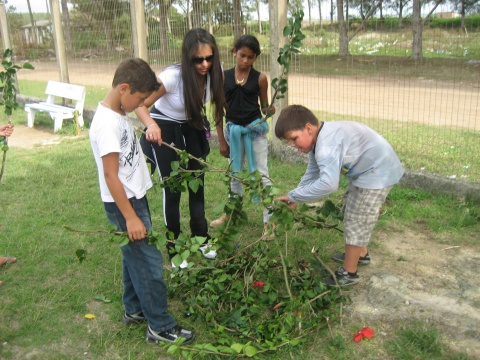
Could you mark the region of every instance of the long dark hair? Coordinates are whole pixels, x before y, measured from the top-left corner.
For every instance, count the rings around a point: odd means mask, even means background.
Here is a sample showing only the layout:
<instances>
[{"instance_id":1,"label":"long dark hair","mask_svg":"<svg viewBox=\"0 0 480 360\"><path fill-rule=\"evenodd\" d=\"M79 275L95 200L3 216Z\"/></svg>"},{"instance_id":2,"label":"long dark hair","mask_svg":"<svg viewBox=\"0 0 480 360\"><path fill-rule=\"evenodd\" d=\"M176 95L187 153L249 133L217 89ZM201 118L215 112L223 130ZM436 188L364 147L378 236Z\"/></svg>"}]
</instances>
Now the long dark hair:
<instances>
[{"instance_id":1,"label":"long dark hair","mask_svg":"<svg viewBox=\"0 0 480 360\"><path fill-rule=\"evenodd\" d=\"M184 37L182 47L182 51L181 72L183 84L183 92L185 104L185 109L188 121L192 126L199 129L203 128L202 113L204 94L200 92L195 69L192 62L198 49L200 44L205 44L211 47L213 54L212 65L209 70L210 80L210 98L215 110L215 122L223 122L225 103L223 72L221 66L219 53L215 39L209 32L203 29L197 28L188 31Z\"/></svg>"}]
</instances>

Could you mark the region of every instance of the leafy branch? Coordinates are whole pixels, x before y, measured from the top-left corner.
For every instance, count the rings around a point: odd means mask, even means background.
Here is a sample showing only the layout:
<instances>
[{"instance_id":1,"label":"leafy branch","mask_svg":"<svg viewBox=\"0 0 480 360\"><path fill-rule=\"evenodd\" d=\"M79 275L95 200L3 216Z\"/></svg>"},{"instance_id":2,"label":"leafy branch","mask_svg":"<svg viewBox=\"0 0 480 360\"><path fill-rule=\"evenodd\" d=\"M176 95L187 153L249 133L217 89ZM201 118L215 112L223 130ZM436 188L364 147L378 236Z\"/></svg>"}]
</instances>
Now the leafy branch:
<instances>
[{"instance_id":1,"label":"leafy branch","mask_svg":"<svg viewBox=\"0 0 480 360\"><path fill-rule=\"evenodd\" d=\"M17 90L15 82L17 71L21 69L28 69L33 70L34 68L31 64L27 62L20 65L15 65L13 62L13 55L11 49L5 49L3 56L2 65L4 70L0 72L0 83L1 81L0 91L1 95L0 100L0 106L3 106L5 114L7 115L8 120L8 124L11 124L11 116L14 110L18 109L18 104L16 98L17 94ZM8 137L5 137L3 141L0 142L0 151L3 151L2 166L0 172L0 181L2 180L6 162L6 154L8 150Z\"/></svg>"},{"instance_id":2,"label":"leafy branch","mask_svg":"<svg viewBox=\"0 0 480 360\"><path fill-rule=\"evenodd\" d=\"M297 10L288 20L288 24L283 31L283 36L288 39L286 43L279 51L279 55L276 61L283 67L279 78L273 78L271 85L275 90L271 101L272 105L276 99L280 99L285 97L285 94L288 90L288 82L287 77L290 70L291 60L293 54L299 54L303 45L302 41L305 37L301 30L302 21L304 16L303 10ZM259 125L267 120L273 114L268 110L265 118L261 121L254 125L254 127Z\"/></svg>"}]
</instances>

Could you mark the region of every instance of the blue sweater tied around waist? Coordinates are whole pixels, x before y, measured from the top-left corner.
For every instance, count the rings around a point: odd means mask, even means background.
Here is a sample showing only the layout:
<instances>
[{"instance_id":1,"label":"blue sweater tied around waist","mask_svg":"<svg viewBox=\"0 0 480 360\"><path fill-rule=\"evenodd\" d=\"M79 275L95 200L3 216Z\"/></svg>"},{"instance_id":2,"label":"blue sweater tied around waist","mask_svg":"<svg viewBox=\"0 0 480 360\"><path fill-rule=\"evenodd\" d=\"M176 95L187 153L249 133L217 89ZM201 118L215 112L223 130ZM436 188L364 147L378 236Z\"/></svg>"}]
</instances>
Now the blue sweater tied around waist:
<instances>
[{"instance_id":1,"label":"blue sweater tied around waist","mask_svg":"<svg viewBox=\"0 0 480 360\"><path fill-rule=\"evenodd\" d=\"M231 168L235 174L241 170L242 150L242 141L248 164L248 170L250 173L256 171L256 164L253 147L253 139L268 132L268 124L266 121L259 124L264 118L260 118L247 125L248 126L237 125L230 122L227 122L226 134L225 134L230 144L230 152Z\"/></svg>"}]
</instances>

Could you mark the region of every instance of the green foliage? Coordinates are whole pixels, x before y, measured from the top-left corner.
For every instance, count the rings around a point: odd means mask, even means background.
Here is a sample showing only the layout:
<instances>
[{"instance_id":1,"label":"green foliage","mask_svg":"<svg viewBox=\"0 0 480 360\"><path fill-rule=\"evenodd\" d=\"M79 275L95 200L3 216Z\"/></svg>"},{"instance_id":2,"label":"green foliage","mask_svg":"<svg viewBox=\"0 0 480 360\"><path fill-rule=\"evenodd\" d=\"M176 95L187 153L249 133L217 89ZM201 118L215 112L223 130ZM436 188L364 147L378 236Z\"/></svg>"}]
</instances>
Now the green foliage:
<instances>
[{"instance_id":1,"label":"green foliage","mask_svg":"<svg viewBox=\"0 0 480 360\"><path fill-rule=\"evenodd\" d=\"M181 303L185 305L184 313L195 321L205 322L216 335L216 341L205 344L200 343L190 347L169 347L169 353L182 355L186 358L191 358L192 354L205 355L201 350L224 354L243 354L250 357L260 353L271 352L286 344L295 345L304 341L304 336L324 325L329 321L334 321L339 317L338 306L346 300L337 289L328 289L322 282L322 278L305 262L300 265L282 264L276 253L275 248L263 240L246 249L239 251L228 259L218 262L215 267L198 268L173 272L171 276L170 289L174 295L179 294ZM288 281L292 296L286 290L285 281ZM288 274L287 278L284 274L284 269Z\"/></svg>"},{"instance_id":2,"label":"green foliage","mask_svg":"<svg viewBox=\"0 0 480 360\"><path fill-rule=\"evenodd\" d=\"M35 69L30 63L26 62L21 65L17 65L13 63L12 49L5 49L3 56L2 65L4 70L0 72L0 92L2 95L0 98L0 106L3 106L6 115L11 116L13 111L18 108L18 104L16 100L17 92L15 84L15 80L16 72L21 69Z\"/></svg>"},{"instance_id":3,"label":"green foliage","mask_svg":"<svg viewBox=\"0 0 480 360\"><path fill-rule=\"evenodd\" d=\"M292 17L288 19L288 25L284 28L283 33L284 37L286 37L288 41L279 51L279 55L276 61L281 65L283 65L283 71L281 77L273 79L271 86L275 91L272 97L272 104L275 98L279 99L284 97L284 95L288 89L286 76L287 76L290 70L291 59L294 54L299 54L302 46L302 41L305 37L301 30L301 27L304 14L302 10L299 10L294 13Z\"/></svg>"}]
</instances>

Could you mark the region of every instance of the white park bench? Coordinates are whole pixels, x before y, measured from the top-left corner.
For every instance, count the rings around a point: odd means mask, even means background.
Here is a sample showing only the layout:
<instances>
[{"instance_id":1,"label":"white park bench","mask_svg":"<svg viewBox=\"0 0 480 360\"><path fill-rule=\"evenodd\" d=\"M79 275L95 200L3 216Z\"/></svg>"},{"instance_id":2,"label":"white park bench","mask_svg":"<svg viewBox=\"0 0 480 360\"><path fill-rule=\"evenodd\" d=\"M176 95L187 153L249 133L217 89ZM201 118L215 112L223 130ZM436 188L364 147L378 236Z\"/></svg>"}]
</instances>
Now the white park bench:
<instances>
[{"instance_id":1,"label":"white park bench","mask_svg":"<svg viewBox=\"0 0 480 360\"><path fill-rule=\"evenodd\" d=\"M66 83L54 81L49 81L45 92L47 96L46 102L26 104L24 108L27 113L27 124L29 128L33 127L36 112L47 112L54 121L54 132L56 132L62 128L63 120L74 118L75 116L74 112L78 110L78 115L77 119L80 126L84 126L83 112L86 90L84 86L74 85ZM55 97L69 99L75 101L75 107L69 107L56 104L54 103Z\"/></svg>"}]
</instances>

